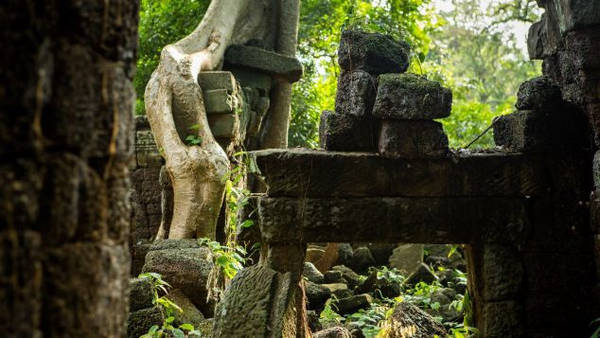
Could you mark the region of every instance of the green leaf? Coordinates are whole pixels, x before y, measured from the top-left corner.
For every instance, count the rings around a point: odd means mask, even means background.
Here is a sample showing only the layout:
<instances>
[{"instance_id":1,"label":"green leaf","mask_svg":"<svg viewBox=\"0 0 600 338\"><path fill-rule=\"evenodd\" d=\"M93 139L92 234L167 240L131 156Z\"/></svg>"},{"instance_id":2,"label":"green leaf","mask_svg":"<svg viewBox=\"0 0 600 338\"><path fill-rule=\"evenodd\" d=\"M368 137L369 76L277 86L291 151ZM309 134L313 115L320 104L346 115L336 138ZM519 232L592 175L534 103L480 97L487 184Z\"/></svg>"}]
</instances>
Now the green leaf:
<instances>
[{"instance_id":1,"label":"green leaf","mask_svg":"<svg viewBox=\"0 0 600 338\"><path fill-rule=\"evenodd\" d=\"M254 225L254 221L250 220L244 220L246 221L242 222L241 227L244 228L249 228Z\"/></svg>"},{"instance_id":2,"label":"green leaf","mask_svg":"<svg viewBox=\"0 0 600 338\"><path fill-rule=\"evenodd\" d=\"M192 331L194 330L194 326L193 325L188 323L184 323L179 326L180 329L187 331Z\"/></svg>"}]
</instances>

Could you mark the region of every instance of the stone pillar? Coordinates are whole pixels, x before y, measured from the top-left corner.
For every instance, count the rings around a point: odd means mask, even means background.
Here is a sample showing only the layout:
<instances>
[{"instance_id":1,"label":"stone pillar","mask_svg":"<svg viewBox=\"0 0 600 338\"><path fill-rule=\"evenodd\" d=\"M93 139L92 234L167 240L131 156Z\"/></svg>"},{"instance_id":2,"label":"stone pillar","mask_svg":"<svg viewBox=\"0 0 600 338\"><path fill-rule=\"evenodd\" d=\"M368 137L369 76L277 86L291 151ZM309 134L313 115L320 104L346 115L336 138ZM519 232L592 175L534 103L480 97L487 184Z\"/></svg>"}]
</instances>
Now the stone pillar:
<instances>
[{"instance_id":1,"label":"stone pillar","mask_svg":"<svg viewBox=\"0 0 600 338\"><path fill-rule=\"evenodd\" d=\"M0 331L8 337L122 337L125 330L129 260L127 245L130 218L128 162L131 158L132 143L134 90L131 82L134 74L137 37L138 1L117 0L109 2L98 0L61 2L49 1L20 1L6 0L0 6L0 16L3 28L0 39L4 48L0 73L0 266Z\"/></svg>"}]
</instances>

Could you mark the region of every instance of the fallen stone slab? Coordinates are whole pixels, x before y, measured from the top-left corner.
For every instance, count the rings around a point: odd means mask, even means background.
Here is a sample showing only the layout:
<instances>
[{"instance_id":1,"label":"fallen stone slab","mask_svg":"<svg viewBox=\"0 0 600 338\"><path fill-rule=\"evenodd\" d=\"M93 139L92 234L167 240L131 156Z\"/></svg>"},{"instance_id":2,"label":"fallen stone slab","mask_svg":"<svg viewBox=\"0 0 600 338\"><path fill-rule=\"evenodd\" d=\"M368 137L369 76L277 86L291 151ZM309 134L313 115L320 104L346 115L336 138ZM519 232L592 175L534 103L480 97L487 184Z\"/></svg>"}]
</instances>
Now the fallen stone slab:
<instances>
[{"instance_id":1,"label":"fallen stone slab","mask_svg":"<svg viewBox=\"0 0 600 338\"><path fill-rule=\"evenodd\" d=\"M398 73L405 72L409 65L409 59L410 47L407 43L396 41L389 36L378 33L369 33L357 30L347 30L342 32L338 54L338 60L340 67L344 70L361 70L374 75L378 75L384 73Z\"/></svg>"},{"instance_id":2,"label":"fallen stone slab","mask_svg":"<svg viewBox=\"0 0 600 338\"><path fill-rule=\"evenodd\" d=\"M339 299L332 304L337 308L337 312L342 315L349 314L356 312L361 309L364 309L369 307L373 301L372 297L368 294L362 294L358 295Z\"/></svg>"},{"instance_id":3,"label":"fallen stone slab","mask_svg":"<svg viewBox=\"0 0 600 338\"><path fill-rule=\"evenodd\" d=\"M551 165L555 167L560 162L564 167L581 162L581 154L574 153L550 155L532 154L528 156L500 152L492 153L472 153L464 155L456 154L450 157L426 159L386 159L376 154L360 153L329 152L304 149L271 149L252 153L264 179L269 188L269 196L274 197L284 196L293 197L333 197L400 196L407 197L528 196L545 195L553 185L552 178L546 168Z\"/></svg>"},{"instance_id":4,"label":"fallen stone slab","mask_svg":"<svg viewBox=\"0 0 600 338\"><path fill-rule=\"evenodd\" d=\"M319 141L320 147L327 150L342 151L376 151L375 121L366 117L361 117L350 115L339 114L328 111L324 111L321 117L319 129Z\"/></svg>"},{"instance_id":5,"label":"fallen stone slab","mask_svg":"<svg viewBox=\"0 0 600 338\"><path fill-rule=\"evenodd\" d=\"M452 101L452 92L448 89L441 86L438 82L430 81L423 77L413 74L381 74L378 79L378 89L373 111L374 116L384 119L418 120L443 118L450 116Z\"/></svg>"},{"instance_id":6,"label":"fallen stone slab","mask_svg":"<svg viewBox=\"0 0 600 338\"><path fill-rule=\"evenodd\" d=\"M347 114L357 116L366 116L371 115L376 94L377 88L377 78L364 71L356 70L358 71L343 71L340 75L338 81L335 105L335 111L339 114Z\"/></svg>"},{"instance_id":7,"label":"fallen stone slab","mask_svg":"<svg viewBox=\"0 0 600 338\"><path fill-rule=\"evenodd\" d=\"M404 158L443 157L449 155L448 139L442 127L441 123L435 121L421 120L383 120L381 126L381 130L379 135L378 148L379 153L384 157L393 159Z\"/></svg>"},{"instance_id":8,"label":"fallen stone slab","mask_svg":"<svg viewBox=\"0 0 600 338\"><path fill-rule=\"evenodd\" d=\"M244 67L264 72L271 75L283 77L290 82L296 82L301 78L303 71L302 66L298 59L280 54L257 47L240 45L232 45L227 50L225 54L225 67L235 66Z\"/></svg>"}]
</instances>

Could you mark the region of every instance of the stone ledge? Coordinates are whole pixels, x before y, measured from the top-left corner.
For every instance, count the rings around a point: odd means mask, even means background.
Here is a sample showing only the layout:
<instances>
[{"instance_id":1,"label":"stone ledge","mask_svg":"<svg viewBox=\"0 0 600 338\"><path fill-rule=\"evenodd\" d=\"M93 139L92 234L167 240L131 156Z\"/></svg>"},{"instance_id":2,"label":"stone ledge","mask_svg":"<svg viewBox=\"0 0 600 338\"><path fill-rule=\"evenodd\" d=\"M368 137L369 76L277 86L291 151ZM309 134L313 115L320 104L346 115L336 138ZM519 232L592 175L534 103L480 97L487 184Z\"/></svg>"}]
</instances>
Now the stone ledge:
<instances>
[{"instance_id":1,"label":"stone ledge","mask_svg":"<svg viewBox=\"0 0 600 338\"><path fill-rule=\"evenodd\" d=\"M376 154L331 152L302 149L270 149L252 153L269 188L268 193L271 197L285 196L292 197L362 197L366 196L397 197L424 197L533 196L546 194L552 186L547 167L548 160L542 155L531 155L526 157L520 154L494 153L477 153L429 159L386 159Z\"/></svg>"},{"instance_id":2,"label":"stone ledge","mask_svg":"<svg viewBox=\"0 0 600 338\"><path fill-rule=\"evenodd\" d=\"M451 243L470 243L477 240L498 243L510 243L522 241L526 236L530 228L528 199L524 198L345 198L302 199L265 197L259 199L259 221L263 242L270 244L303 242L353 242L428 243L438 244Z\"/></svg>"},{"instance_id":3,"label":"stone ledge","mask_svg":"<svg viewBox=\"0 0 600 338\"><path fill-rule=\"evenodd\" d=\"M272 75L280 76L287 79L290 82L296 82L301 78L303 71L302 66L298 59L255 47L239 45L232 45L227 50L225 54L225 62L227 65L240 66L262 71Z\"/></svg>"}]
</instances>

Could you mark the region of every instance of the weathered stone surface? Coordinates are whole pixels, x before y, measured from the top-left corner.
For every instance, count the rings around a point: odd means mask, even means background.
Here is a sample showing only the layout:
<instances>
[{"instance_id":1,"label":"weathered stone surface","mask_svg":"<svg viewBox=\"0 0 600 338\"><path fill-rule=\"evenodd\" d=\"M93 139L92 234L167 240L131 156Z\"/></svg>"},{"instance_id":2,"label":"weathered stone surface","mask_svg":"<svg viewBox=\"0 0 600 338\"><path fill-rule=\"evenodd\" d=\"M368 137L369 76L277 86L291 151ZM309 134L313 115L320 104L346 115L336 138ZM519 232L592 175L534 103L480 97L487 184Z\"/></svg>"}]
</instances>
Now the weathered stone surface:
<instances>
[{"instance_id":1,"label":"weathered stone surface","mask_svg":"<svg viewBox=\"0 0 600 338\"><path fill-rule=\"evenodd\" d=\"M319 130L319 141L320 147L327 150L342 151L374 151L376 148L376 137L375 135L376 125L375 121L367 117L359 117L352 115L343 115L327 111L322 112Z\"/></svg>"},{"instance_id":2,"label":"weathered stone surface","mask_svg":"<svg viewBox=\"0 0 600 338\"><path fill-rule=\"evenodd\" d=\"M483 299L486 301L496 301L516 299L521 292L524 279L524 268L519 258L519 255L515 248L504 246L489 244L483 248L483 266L480 277L483 282Z\"/></svg>"},{"instance_id":3,"label":"weathered stone surface","mask_svg":"<svg viewBox=\"0 0 600 338\"><path fill-rule=\"evenodd\" d=\"M330 292L330 293L334 295L338 298L343 298L352 295L351 291L349 289L347 284L343 283L333 283L329 284L323 284L320 286L327 288Z\"/></svg>"},{"instance_id":4,"label":"weathered stone surface","mask_svg":"<svg viewBox=\"0 0 600 338\"><path fill-rule=\"evenodd\" d=\"M335 326L337 327L333 327L329 328L316 332L313 334L313 338L351 338L351 335L349 331L345 328L340 326Z\"/></svg>"},{"instance_id":5,"label":"weathered stone surface","mask_svg":"<svg viewBox=\"0 0 600 338\"><path fill-rule=\"evenodd\" d=\"M316 310L320 312L322 310L325 303L328 300L332 293L327 287L314 283L310 281L305 281L305 289L308 305L307 303L307 308L311 310Z\"/></svg>"},{"instance_id":6,"label":"weathered stone surface","mask_svg":"<svg viewBox=\"0 0 600 338\"><path fill-rule=\"evenodd\" d=\"M239 135L239 133L242 129L240 125L240 120L237 114L219 114L215 115L208 115L208 120L210 128L215 138L227 138L229 139L234 138Z\"/></svg>"},{"instance_id":7,"label":"weathered stone surface","mask_svg":"<svg viewBox=\"0 0 600 338\"><path fill-rule=\"evenodd\" d=\"M560 88L547 77L542 76L532 79L521 84L517 96L516 108L520 110L539 110L552 111L562 106L562 98Z\"/></svg>"},{"instance_id":8,"label":"weathered stone surface","mask_svg":"<svg viewBox=\"0 0 600 338\"><path fill-rule=\"evenodd\" d=\"M596 1L566 0L543 1L541 7L545 8L547 13L549 13L553 23L558 26L562 34L574 29L579 29L600 24L600 4Z\"/></svg>"},{"instance_id":9,"label":"weathered stone surface","mask_svg":"<svg viewBox=\"0 0 600 338\"><path fill-rule=\"evenodd\" d=\"M148 129L146 130L137 130L135 134L135 152L136 162L138 167L153 167L162 165L164 161L158 150L151 131Z\"/></svg>"},{"instance_id":10,"label":"weathered stone surface","mask_svg":"<svg viewBox=\"0 0 600 338\"><path fill-rule=\"evenodd\" d=\"M496 153L477 153L434 159L387 159L377 155L354 153L328 152L300 149L266 150L252 153L264 179L269 186L269 196L310 197L417 196L429 197L440 196L529 196L544 195L553 184L551 177L544 169L555 160L566 155L549 156Z\"/></svg>"},{"instance_id":11,"label":"weathered stone surface","mask_svg":"<svg viewBox=\"0 0 600 338\"><path fill-rule=\"evenodd\" d=\"M417 120L443 118L450 115L452 100L452 92L448 89L441 86L438 82L430 81L421 76L413 74L384 74L379 76L377 94L373 110L373 115L385 119L404 119Z\"/></svg>"},{"instance_id":12,"label":"weathered stone surface","mask_svg":"<svg viewBox=\"0 0 600 338\"><path fill-rule=\"evenodd\" d=\"M295 82L299 80L303 73L302 66L298 59L280 54L256 47L239 45L232 45L227 50L225 54L225 67L235 66L239 66L265 72L272 75L285 78L290 82Z\"/></svg>"},{"instance_id":13,"label":"weathered stone surface","mask_svg":"<svg viewBox=\"0 0 600 338\"><path fill-rule=\"evenodd\" d=\"M194 327L198 327L202 325L205 320L204 316L182 291L178 289L173 289L175 290L170 290L166 297L173 302L183 310L180 312L175 310L174 317L174 325L177 326L182 324L187 323L194 325Z\"/></svg>"},{"instance_id":14,"label":"weathered stone surface","mask_svg":"<svg viewBox=\"0 0 600 338\"><path fill-rule=\"evenodd\" d=\"M159 307L154 307L150 308L147 308L136 311L130 312L127 321L127 336L130 338L138 338L144 334L154 325L161 326L163 322L164 316Z\"/></svg>"},{"instance_id":15,"label":"weathered stone surface","mask_svg":"<svg viewBox=\"0 0 600 338\"><path fill-rule=\"evenodd\" d=\"M425 264L421 263L415 271L407 278L405 282L406 284L415 285L420 282L424 282L430 284L438 279L434 272Z\"/></svg>"},{"instance_id":16,"label":"weathered stone surface","mask_svg":"<svg viewBox=\"0 0 600 338\"><path fill-rule=\"evenodd\" d=\"M409 275L416 271L416 270L423 262L424 251L423 244L400 244L394 249L392 254L389 258L389 267L397 269L407 275Z\"/></svg>"},{"instance_id":17,"label":"weathered stone surface","mask_svg":"<svg viewBox=\"0 0 600 338\"><path fill-rule=\"evenodd\" d=\"M582 116L577 116L577 112L570 112L566 110L556 112L542 111L519 111L512 114L497 117L494 121L494 140L496 144L503 147L508 150L518 152L533 152L554 149L576 149L581 147L588 143L586 134L582 132L587 128L580 128L585 123Z\"/></svg>"},{"instance_id":18,"label":"weathered stone surface","mask_svg":"<svg viewBox=\"0 0 600 338\"><path fill-rule=\"evenodd\" d=\"M359 275L351 269L346 266L342 265L337 265L331 268L334 271L338 271L342 273L342 276L346 283L350 289L353 289L361 283L361 279L360 275Z\"/></svg>"},{"instance_id":19,"label":"weathered stone surface","mask_svg":"<svg viewBox=\"0 0 600 338\"><path fill-rule=\"evenodd\" d=\"M368 294L362 294L358 295L339 299L333 303L336 308L338 313L344 315L353 313L359 311L357 310L368 308L373 301L372 297Z\"/></svg>"},{"instance_id":20,"label":"weathered stone surface","mask_svg":"<svg viewBox=\"0 0 600 338\"><path fill-rule=\"evenodd\" d=\"M236 89L236 79L231 72L227 71L203 71L198 74L198 83L203 91L205 92L212 90L218 90L222 89L230 93Z\"/></svg>"},{"instance_id":21,"label":"weathered stone surface","mask_svg":"<svg viewBox=\"0 0 600 338\"><path fill-rule=\"evenodd\" d=\"M245 269L237 274L226 291L224 298L219 304L215 313L215 320L213 331L213 337L296 337L296 321L295 304L296 292L302 292L296 285L291 284L290 273L282 274L259 264Z\"/></svg>"},{"instance_id":22,"label":"weathered stone surface","mask_svg":"<svg viewBox=\"0 0 600 338\"><path fill-rule=\"evenodd\" d=\"M377 266L388 265L390 256L391 256L396 245L395 243L368 243L366 246L368 247L374 259Z\"/></svg>"},{"instance_id":23,"label":"weathered stone surface","mask_svg":"<svg viewBox=\"0 0 600 338\"><path fill-rule=\"evenodd\" d=\"M528 214L530 208L528 198L460 198L357 198L315 199L309 198L301 200L286 198L259 198L259 222L263 240L268 243L311 242L325 242L336 240L345 242L376 241L380 242L429 243L469 243L474 239L492 242L522 241L531 226Z\"/></svg>"},{"instance_id":24,"label":"weathered stone surface","mask_svg":"<svg viewBox=\"0 0 600 338\"><path fill-rule=\"evenodd\" d=\"M433 121L421 120L417 121L383 120L378 143L378 152L384 157L393 159L404 158L439 157L447 156L449 154L448 139L443 130L441 123Z\"/></svg>"},{"instance_id":25,"label":"weathered stone surface","mask_svg":"<svg viewBox=\"0 0 600 338\"><path fill-rule=\"evenodd\" d=\"M387 332L386 331L388 337L397 338L405 337L426 338L437 336L442 337L446 337L447 333L444 327L431 316L414 305L407 302L399 302L395 307L391 316L388 320L389 328Z\"/></svg>"},{"instance_id":26,"label":"weathered stone surface","mask_svg":"<svg viewBox=\"0 0 600 338\"><path fill-rule=\"evenodd\" d=\"M130 312L146 308L149 308L153 306L154 287L149 279L143 278L132 278L129 283L129 304Z\"/></svg>"},{"instance_id":27,"label":"weathered stone surface","mask_svg":"<svg viewBox=\"0 0 600 338\"><path fill-rule=\"evenodd\" d=\"M366 273L369 267L377 265L376 264L375 260L368 247L358 247L354 252L353 258L351 262L351 268L355 271L359 273Z\"/></svg>"},{"instance_id":28,"label":"weathered stone surface","mask_svg":"<svg viewBox=\"0 0 600 338\"><path fill-rule=\"evenodd\" d=\"M213 267L212 255L209 249L205 247L201 247L193 240L163 240L157 242L150 249L146 256L146 260L142 270L144 272L153 272L161 274L163 279L167 281L175 289L180 289L201 311L207 315L212 315L214 304L207 302L207 279Z\"/></svg>"},{"instance_id":29,"label":"weathered stone surface","mask_svg":"<svg viewBox=\"0 0 600 338\"><path fill-rule=\"evenodd\" d=\"M338 60L340 67L344 70L362 70L368 73L376 75L384 73L400 73L405 72L409 64L409 58L410 48L408 44L396 41L389 36L384 35L377 33L368 33L356 30L348 30L342 32L338 54Z\"/></svg>"},{"instance_id":30,"label":"weathered stone surface","mask_svg":"<svg viewBox=\"0 0 600 338\"><path fill-rule=\"evenodd\" d=\"M344 283L345 281L342 277L342 271L337 271L331 270L324 273L324 282L327 283Z\"/></svg>"},{"instance_id":31,"label":"weathered stone surface","mask_svg":"<svg viewBox=\"0 0 600 338\"><path fill-rule=\"evenodd\" d=\"M324 275L310 262L306 262L304 263L303 276L305 277L310 281L314 283L323 283L324 281Z\"/></svg>"},{"instance_id":32,"label":"weathered stone surface","mask_svg":"<svg viewBox=\"0 0 600 338\"><path fill-rule=\"evenodd\" d=\"M349 266L351 261L353 257L353 249L350 243L338 243L338 258L335 263L336 265L340 265Z\"/></svg>"},{"instance_id":33,"label":"weathered stone surface","mask_svg":"<svg viewBox=\"0 0 600 338\"><path fill-rule=\"evenodd\" d=\"M523 335L522 306L515 301L503 301L501 302L493 302L485 303L483 307L483 322L481 326L482 330L481 334L485 337L507 337L511 336L518 337Z\"/></svg>"},{"instance_id":34,"label":"weathered stone surface","mask_svg":"<svg viewBox=\"0 0 600 338\"><path fill-rule=\"evenodd\" d=\"M246 68L238 67L230 67L229 71L231 71L235 77L242 87L247 87L254 88L260 90L260 95L268 95L270 90L272 86L272 80L271 76L262 72L251 70Z\"/></svg>"},{"instance_id":35,"label":"weathered stone surface","mask_svg":"<svg viewBox=\"0 0 600 338\"><path fill-rule=\"evenodd\" d=\"M234 109L234 97L225 89L216 89L212 90L207 90L203 92L204 102L207 114L223 114L232 113Z\"/></svg>"},{"instance_id":36,"label":"weathered stone surface","mask_svg":"<svg viewBox=\"0 0 600 338\"><path fill-rule=\"evenodd\" d=\"M336 114L347 114L357 116L366 116L371 115L377 89L377 78L366 72L357 70L358 71L343 71L339 76L336 95L335 110Z\"/></svg>"}]
</instances>

